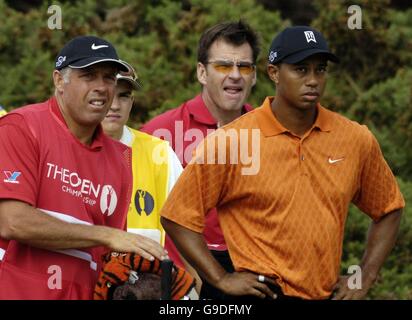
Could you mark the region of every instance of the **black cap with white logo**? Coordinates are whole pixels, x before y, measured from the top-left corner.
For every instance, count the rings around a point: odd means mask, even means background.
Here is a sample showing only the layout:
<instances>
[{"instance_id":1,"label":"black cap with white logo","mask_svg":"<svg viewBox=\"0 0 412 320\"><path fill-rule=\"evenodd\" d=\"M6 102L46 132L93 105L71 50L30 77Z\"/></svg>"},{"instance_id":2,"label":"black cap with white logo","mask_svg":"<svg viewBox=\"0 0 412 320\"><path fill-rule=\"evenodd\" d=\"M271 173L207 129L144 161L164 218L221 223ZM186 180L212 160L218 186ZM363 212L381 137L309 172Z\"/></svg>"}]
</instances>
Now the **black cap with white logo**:
<instances>
[{"instance_id":1,"label":"black cap with white logo","mask_svg":"<svg viewBox=\"0 0 412 320\"><path fill-rule=\"evenodd\" d=\"M80 36L73 39L66 44L57 56L55 63L55 69L60 70L65 67L78 68L83 68L98 63L107 61L117 63L121 71L129 71L128 66L120 60L115 49L112 44L105 40L94 36Z\"/></svg>"},{"instance_id":2,"label":"black cap with white logo","mask_svg":"<svg viewBox=\"0 0 412 320\"><path fill-rule=\"evenodd\" d=\"M314 54L320 53L324 53L329 60L338 63L339 61L337 56L330 52L326 41L320 32L308 26L293 26L285 29L273 39L269 53L268 60L268 64L276 64L281 62L290 64L294 64L299 62Z\"/></svg>"}]
</instances>

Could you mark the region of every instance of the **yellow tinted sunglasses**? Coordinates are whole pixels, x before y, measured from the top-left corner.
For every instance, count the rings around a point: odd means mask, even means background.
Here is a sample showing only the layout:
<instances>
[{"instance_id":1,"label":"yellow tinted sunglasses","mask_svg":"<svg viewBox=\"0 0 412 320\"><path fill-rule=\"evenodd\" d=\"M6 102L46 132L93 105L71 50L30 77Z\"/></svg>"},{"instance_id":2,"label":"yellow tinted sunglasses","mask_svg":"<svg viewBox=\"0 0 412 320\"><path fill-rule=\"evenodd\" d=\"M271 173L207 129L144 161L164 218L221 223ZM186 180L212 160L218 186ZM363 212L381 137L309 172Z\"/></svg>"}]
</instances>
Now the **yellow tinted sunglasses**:
<instances>
[{"instance_id":1,"label":"yellow tinted sunglasses","mask_svg":"<svg viewBox=\"0 0 412 320\"><path fill-rule=\"evenodd\" d=\"M214 61L210 61L206 64L211 64L215 70L226 75L232 72L234 66L236 65L241 75L249 75L255 71L255 64L254 64L250 62L240 62L228 61L220 60L216 60Z\"/></svg>"}]
</instances>

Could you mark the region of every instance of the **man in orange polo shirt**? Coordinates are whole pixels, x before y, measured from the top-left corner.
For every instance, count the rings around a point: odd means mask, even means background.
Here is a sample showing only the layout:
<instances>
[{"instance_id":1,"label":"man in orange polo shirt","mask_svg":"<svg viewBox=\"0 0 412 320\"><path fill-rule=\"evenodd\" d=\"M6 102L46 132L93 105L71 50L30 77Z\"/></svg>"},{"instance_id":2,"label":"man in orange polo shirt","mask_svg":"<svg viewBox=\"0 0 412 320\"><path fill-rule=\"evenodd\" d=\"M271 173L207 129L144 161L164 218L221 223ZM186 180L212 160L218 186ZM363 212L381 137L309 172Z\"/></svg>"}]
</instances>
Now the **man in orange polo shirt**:
<instances>
[{"instance_id":1,"label":"man in orange polo shirt","mask_svg":"<svg viewBox=\"0 0 412 320\"><path fill-rule=\"evenodd\" d=\"M190 162L194 148L210 133L252 109L246 101L256 81L256 63L260 50L258 36L246 22L242 21L235 22L229 21L216 24L205 31L199 40L198 49L197 76L202 88L201 93L179 106L152 119L141 128L142 131L169 141L184 167ZM216 208L212 208L206 216L203 234L208 247L214 257L229 273L234 271L225 240L219 224ZM214 287L198 278L198 285L202 281L200 299L220 299L222 293ZM167 236L165 246L171 259L179 266L184 266L179 254Z\"/></svg>"},{"instance_id":2,"label":"man in orange polo shirt","mask_svg":"<svg viewBox=\"0 0 412 320\"><path fill-rule=\"evenodd\" d=\"M267 97L262 106L246 114L207 137L197 150L196 154L179 179L162 210L162 223L180 251L191 264L210 283L230 296L248 296L278 298L329 299L334 292L334 299L362 299L373 284L384 261L395 243L404 201L394 176L383 157L378 142L368 128L323 107L318 103L325 87L328 60L338 63L338 58L330 52L324 37L310 26L287 27L273 40L269 55L268 74L276 87L277 97ZM352 202L372 219L365 252L361 262L362 278L361 288L351 289L348 284L348 277L339 277L345 223L349 205ZM218 209L220 222L236 272L228 274L211 256L201 236L205 213L214 206ZM250 156L251 149L254 170L249 170L241 160Z\"/></svg>"}]
</instances>

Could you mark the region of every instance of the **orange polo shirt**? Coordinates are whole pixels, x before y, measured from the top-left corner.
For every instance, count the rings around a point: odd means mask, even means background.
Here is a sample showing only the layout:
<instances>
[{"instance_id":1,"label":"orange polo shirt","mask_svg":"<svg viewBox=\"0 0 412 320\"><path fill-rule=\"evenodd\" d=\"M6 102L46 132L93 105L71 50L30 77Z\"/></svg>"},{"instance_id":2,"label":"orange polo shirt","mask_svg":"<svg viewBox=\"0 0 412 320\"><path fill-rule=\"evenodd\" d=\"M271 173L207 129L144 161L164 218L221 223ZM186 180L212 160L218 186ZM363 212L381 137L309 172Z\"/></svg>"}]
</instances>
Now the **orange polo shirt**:
<instances>
[{"instance_id":1,"label":"orange polo shirt","mask_svg":"<svg viewBox=\"0 0 412 320\"><path fill-rule=\"evenodd\" d=\"M375 221L391 211L404 207L404 201L394 176L383 157L376 139L366 127L318 105L318 116L312 128L301 138L294 135L278 122L271 109L272 97L267 97L261 107L244 115L207 137L197 150L196 155L186 168L166 201L161 215L193 231L201 233L204 227L204 216L210 208L217 207L220 222L236 271L246 270L275 279L285 294L310 299L323 299L330 295L339 275L344 229L349 205L351 201Z\"/></svg>"}]
</instances>

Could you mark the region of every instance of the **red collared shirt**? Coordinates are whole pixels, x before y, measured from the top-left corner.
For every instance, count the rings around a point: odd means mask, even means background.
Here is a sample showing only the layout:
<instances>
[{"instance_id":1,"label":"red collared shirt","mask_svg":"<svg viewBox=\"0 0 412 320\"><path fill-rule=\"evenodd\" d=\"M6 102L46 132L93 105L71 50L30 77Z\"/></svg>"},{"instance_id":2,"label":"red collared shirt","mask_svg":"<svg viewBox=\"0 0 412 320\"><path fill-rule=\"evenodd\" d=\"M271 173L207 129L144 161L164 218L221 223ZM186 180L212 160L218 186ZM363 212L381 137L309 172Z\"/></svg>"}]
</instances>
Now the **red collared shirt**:
<instances>
[{"instance_id":1,"label":"red collared shirt","mask_svg":"<svg viewBox=\"0 0 412 320\"><path fill-rule=\"evenodd\" d=\"M12 199L25 202L49 215L70 223L107 226L123 229L125 224L132 182L131 177L130 148L105 136L100 126L96 131L94 139L90 146L82 144L71 132L65 122L54 97L45 102L16 109L0 119L0 172L2 176L0 180L0 199ZM95 247L52 251L33 247L14 240L6 241L0 238L0 299L91 299L101 264L101 256L105 249L101 246ZM51 275L59 276L55 285L50 286Z\"/></svg>"}]
</instances>

